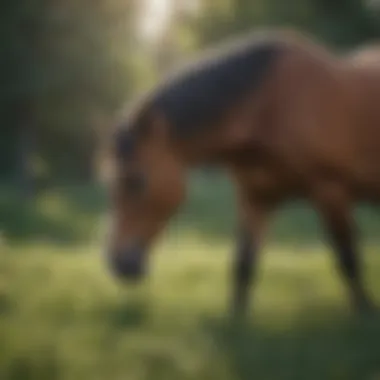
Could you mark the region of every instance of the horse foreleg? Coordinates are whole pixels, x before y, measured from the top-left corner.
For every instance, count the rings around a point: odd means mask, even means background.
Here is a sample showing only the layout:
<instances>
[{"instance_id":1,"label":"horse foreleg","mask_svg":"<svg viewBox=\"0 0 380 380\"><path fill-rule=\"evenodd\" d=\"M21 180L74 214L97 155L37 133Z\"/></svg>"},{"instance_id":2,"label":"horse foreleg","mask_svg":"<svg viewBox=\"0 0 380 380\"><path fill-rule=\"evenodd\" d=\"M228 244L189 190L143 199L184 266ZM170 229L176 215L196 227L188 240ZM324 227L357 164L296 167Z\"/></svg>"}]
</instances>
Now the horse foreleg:
<instances>
[{"instance_id":1,"label":"horse foreleg","mask_svg":"<svg viewBox=\"0 0 380 380\"><path fill-rule=\"evenodd\" d=\"M260 206L251 201L244 200L241 206L240 223L238 233L237 246L235 254L235 258L233 264L233 286L232 311L234 316L241 316L246 314L249 302L250 288L254 279L257 265L258 253L260 246L260 242L264 231L268 216L269 208Z\"/></svg>"},{"instance_id":2,"label":"horse foreleg","mask_svg":"<svg viewBox=\"0 0 380 380\"><path fill-rule=\"evenodd\" d=\"M326 229L328 239L336 256L338 269L346 283L348 288L350 301L355 311L364 312L369 311L373 309L373 304L363 284L363 273L357 246L357 237L355 225L352 215L351 201L347 193L341 188L332 186L328 186L318 193L317 200L317 207L319 211Z\"/></svg>"}]
</instances>

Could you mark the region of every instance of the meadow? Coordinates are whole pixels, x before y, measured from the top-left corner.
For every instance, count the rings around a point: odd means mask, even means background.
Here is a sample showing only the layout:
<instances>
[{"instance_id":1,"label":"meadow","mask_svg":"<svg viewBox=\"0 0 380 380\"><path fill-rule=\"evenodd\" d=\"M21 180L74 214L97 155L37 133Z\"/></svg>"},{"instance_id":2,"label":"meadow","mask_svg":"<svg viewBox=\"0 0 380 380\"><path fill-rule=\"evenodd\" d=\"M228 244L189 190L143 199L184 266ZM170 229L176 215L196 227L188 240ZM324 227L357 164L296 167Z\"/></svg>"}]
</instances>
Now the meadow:
<instances>
[{"instance_id":1,"label":"meadow","mask_svg":"<svg viewBox=\"0 0 380 380\"><path fill-rule=\"evenodd\" d=\"M230 262L233 257L235 219L232 189L224 179L213 173L194 176L187 203L162 236L152 256L149 278L140 286L122 286L111 277L102 254L106 204L103 189L91 186L62 186L42 192L33 202L23 200L10 188L3 187L0 192L0 229L2 233L0 245L0 380L214 380L342 379L373 380L380 379L380 316L357 317L350 313L343 284L336 272L332 255L323 241L317 215L300 202L280 211L275 219L263 250L250 312L246 322L236 323L229 318ZM380 257L378 253L380 222L378 211L363 207L356 212L362 232L363 254L367 268L366 279L380 306Z\"/></svg>"}]
</instances>

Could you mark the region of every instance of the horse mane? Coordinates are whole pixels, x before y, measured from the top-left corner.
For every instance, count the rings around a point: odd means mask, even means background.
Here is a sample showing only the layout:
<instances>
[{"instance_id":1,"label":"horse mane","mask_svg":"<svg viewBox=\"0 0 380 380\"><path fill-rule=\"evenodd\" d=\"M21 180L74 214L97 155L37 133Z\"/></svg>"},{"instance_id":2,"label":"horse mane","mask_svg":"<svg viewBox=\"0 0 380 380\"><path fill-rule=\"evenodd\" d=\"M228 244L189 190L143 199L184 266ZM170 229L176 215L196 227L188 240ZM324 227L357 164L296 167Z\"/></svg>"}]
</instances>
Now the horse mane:
<instances>
[{"instance_id":1,"label":"horse mane","mask_svg":"<svg viewBox=\"0 0 380 380\"><path fill-rule=\"evenodd\" d=\"M311 39L291 29L271 30L261 29L239 36L235 36L198 54L198 56L172 70L154 88L138 97L122 112L117 129L117 150L120 154L132 151L135 142L145 131L149 123L145 122L146 118L156 113L164 116L168 123L172 135L182 138L190 138L218 124L225 114L226 110L230 109L246 96L258 91L268 76L282 51L290 46L312 46L316 49L324 50L317 43L313 44Z\"/></svg>"},{"instance_id":2,"label":"horse mane","mask_svg":"<svg viewBox=\"0 0 380 380\"><path fill-rule=\"evenodd\" d=\"M207 49L191 60L170 71L155 87L135 100L124 115L121 122L123 129L137 133L144 123L138 121L147 113L151 113L154 110L161 114L168 120L172 133L178 136L191 136L215 125L219 119L223 117L225 110L237 103L245 96L258 90L267 77L282 47L283 37L281 33L261 30L233 38Z\"/></svg>"},{"instance_id":3,"label":"horse mane","mask_svg":"<svg viewBox=\"0 0 380 380\"><path fill-rule=\"evenodd\" d=\"M280 50L279 44L275 42L256 35L251 35L232 40L208 50L199 57L171 72L151 93L151 107L156 109L164 115L172 128L172 132L177 136L186 137L191 137L200 132L217 124L223 116L225 111L235 105L250 93L257 91L267 77Z\"/></svg>"}]
</instances>

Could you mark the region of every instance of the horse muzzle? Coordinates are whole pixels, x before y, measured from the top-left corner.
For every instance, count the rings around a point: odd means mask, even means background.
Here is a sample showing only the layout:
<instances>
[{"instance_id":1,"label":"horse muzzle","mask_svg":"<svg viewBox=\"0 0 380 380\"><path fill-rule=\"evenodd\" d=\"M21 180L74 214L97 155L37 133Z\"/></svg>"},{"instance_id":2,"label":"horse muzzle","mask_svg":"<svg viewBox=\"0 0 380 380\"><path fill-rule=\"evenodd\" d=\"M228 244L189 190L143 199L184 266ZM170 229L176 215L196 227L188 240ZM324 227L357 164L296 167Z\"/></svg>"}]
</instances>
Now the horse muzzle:
<instances>
[{"instance_id":1,"label":"horse muzzle","mask_svg":"<svg viewBox=\"0 0 380 380\"><path fill-rule=\"evenodd\" d=\"M111 252L110 257L110 264L112 272L117 278L130 281L137 282L141 281L144 277L146 273L145 253L145 249L138 247L134 247L119 251Z\"/></svg>"}]
</instances>

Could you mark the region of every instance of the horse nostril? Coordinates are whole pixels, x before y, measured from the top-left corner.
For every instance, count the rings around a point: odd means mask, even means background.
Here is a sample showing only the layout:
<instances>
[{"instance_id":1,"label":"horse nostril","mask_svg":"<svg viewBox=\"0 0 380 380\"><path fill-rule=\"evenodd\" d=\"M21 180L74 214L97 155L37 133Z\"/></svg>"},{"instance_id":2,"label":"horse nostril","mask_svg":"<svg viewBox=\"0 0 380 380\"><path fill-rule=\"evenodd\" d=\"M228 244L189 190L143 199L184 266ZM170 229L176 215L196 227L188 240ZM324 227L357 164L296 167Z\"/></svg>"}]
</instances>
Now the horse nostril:
<instances>
[{"instance_id":1,"label":"horse nostril","mask_svg":"<svg viewBox=\"0 0 380 380\"><path fill-rule=\"evenodd\" d=\"M141 279L145 273L144 269L144 261L142 255L137 254L137 252L129 252L125 253L119 253L112 256L111 263L112 270L114 274L119 278L129 280L137 281Z\"/></svg>"}]
</instances>

